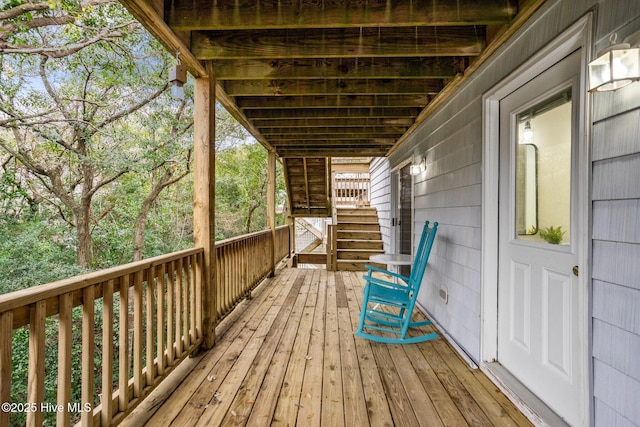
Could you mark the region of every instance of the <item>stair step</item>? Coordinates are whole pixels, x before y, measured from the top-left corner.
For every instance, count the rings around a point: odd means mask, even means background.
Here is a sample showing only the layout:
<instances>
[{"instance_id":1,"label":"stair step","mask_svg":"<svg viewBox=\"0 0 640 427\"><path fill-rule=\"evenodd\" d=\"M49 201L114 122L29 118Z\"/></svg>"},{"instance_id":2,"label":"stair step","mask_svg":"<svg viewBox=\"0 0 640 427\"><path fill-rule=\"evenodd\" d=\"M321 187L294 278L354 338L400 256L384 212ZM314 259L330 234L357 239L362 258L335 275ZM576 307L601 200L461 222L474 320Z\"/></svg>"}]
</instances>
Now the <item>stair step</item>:
<instances>
[{"instance_id":1,"label":"stair step","mask_svg":"<svg viewBox=\"0 0 640 427\"><path fill-rule=\"evenodd\" d=\"M342 259L350 260L369 260L371 255L379 254L383 254L385 250L381 249L376 250L374 249L337 249L337 259L344 260Z\"/></svg>"},{"instance_id":2,"label":"stair step","mask_svg":"<svg viewBox=\"0 0 640 427\"><path fill-rule=\"evenodd\" d=\"M364 240L366 239L337 239L337 249L383 249L383 244L382 240L376 239Z\"/></svg>"},{"instance_id":3,"label":"stair step","mask_svg":"<svg viewBox=\"0 0 640 427\"><path fill-rule=\"evenodd\" d=\"M337 219L338 223L378 223L378 218L375 213L371 215L355 214L338 214Z\"/></svg>"},{"instance_id":4,"label":"stair step","mask_svg":"<svg viewBox=\"0 0 640 427\"><path fill-rule=\"evenodd\" d=\"M378 231L380 230L379 224L376 222L372 223L362 222L352 222L348 223L337 223L337 230L343 230Z\"/></svg>"},{"instance_id":5,"label":"stair step","mask_svg":"<svg viewBox=\"0 0 640 427\"><path fill-rule=\"evenodd\" d=\"M337 239L340 240L381 240L381 233L378 231L373 231L351 230L337 230Z\"/></svg>"},{"instance_id":6,"label":"stair step","mask_svg":"<svg viewBox=\"0 0 640 427\"><path fill-rule=\"evenodd\" d=\"M337 208L337 213L338 215L345 214L357 214L376 215L377 217L377 212L376 208L373 208L369 207L367 208Z\"/></svg>"}]
</instances>

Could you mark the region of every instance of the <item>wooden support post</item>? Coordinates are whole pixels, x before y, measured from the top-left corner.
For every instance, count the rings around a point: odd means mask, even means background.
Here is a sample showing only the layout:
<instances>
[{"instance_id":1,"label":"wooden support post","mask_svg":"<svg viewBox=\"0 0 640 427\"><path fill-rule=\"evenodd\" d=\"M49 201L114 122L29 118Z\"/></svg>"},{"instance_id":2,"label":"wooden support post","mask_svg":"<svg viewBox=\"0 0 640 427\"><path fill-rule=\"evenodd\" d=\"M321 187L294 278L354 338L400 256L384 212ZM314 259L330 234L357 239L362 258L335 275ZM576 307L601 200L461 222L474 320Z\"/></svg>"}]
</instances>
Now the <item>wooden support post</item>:
<instances>
[{"instance_id":1,"label":"wooden support post","mask_svg":"<svg viewBox=\"0 0 640 427\"><path fill-rule=\"evenodd\" d=\"M289 249L288 254L289 260L287 265L290 267L294 267L295 251L295 218L289 214L286 218L286 223L289 228Z\"/></svg>"},{"instance_id":2,"label":"wooden support post","mask_svg":"<svg viewBox=\"0 0 640 427\"><path fill-rule=\"evenodd\" d=\"M213 347L215 340L215 330L214 309L216 266L215 239L215 105L216 101L215 92L216 84L212 72L211 63L207 63L208 77L197 78L195 82L194 103L195 107L194 116L194 242L196 247L202 247L204 251L201 296L201 306L202 324L197 326L202 328L203 338L202 347L206 349Z\"/></svg>"},{"instance_id":3,"label":"wooden support post","mask_svg":"<svg viewBox=\"0 0 640 427\"><path fill-rule=\"evenodd\" d=\"M271 251L270 266L270 272L269 277L273 277L275 274L275 264L276 252L275 248L276 234L275 202L276 172L276 153L273 151L268 151L267 179L267 225L271 232L271 240L270 247Z\"/></svg>"}]
</instances>

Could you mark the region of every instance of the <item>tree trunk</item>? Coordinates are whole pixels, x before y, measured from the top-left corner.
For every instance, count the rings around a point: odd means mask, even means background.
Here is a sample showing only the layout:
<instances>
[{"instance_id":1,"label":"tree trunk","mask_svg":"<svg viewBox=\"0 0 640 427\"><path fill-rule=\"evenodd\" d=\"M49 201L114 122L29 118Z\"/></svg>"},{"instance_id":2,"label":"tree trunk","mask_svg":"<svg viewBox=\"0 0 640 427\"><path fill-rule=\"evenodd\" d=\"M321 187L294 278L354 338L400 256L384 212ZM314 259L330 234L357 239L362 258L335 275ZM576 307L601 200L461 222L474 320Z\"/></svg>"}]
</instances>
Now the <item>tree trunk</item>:
<instances>
[{"instance_id":1,"label":"tree trunk","mask_svg":"<svg viewBox=\"0 0 640 427\"><path fill-rule=\"evenodd\" d=\"M151 193L147 196L143 202L135 223L134 242L133 261L138 261L142 259L142 253L144 245L145 231L148 215L150 209L160 193L162 187L156 191L155 186Z\"/></svg>"},{"instance_id":2,"label":"tree trunk","mask_svg":"<svg viewBox=\"0 0 640 427\"><path fill-rule=\"evenodd\" d=\"M249 235L251 228L252 218L255 211L259 206L259 204L254 204L256 205L250 205L249 208L247 215L246 226L245 233Z\"/></svg>"},{"instance_id":3,"label":"tree trunk","mask_svg":"<svg viewBox=\"0 0 640 427\"><path fill-rule=\"evenodd\" d=\"M92 245L92 241L90 229L90 205L87 204L74 209L74 219L77 241L77 265L84 269L89 269L93 260Z\"/></svg>"},{"instance_id":4,"label":"tree trunk","mask_svg":"<svg viewBox=\"0 0 640 427\"><path fill-rule=\"evenodd\" d=\"M145 231L149 211L163 190L181 179L188 174L189 169L187 165L187 171L172 180L172 172L168 169L154 186L149 194L142 203L140 211L135 222L134 243L133 261L138 261L142 259L142 253L144 245Z\"/></svg>"}]
</instances>

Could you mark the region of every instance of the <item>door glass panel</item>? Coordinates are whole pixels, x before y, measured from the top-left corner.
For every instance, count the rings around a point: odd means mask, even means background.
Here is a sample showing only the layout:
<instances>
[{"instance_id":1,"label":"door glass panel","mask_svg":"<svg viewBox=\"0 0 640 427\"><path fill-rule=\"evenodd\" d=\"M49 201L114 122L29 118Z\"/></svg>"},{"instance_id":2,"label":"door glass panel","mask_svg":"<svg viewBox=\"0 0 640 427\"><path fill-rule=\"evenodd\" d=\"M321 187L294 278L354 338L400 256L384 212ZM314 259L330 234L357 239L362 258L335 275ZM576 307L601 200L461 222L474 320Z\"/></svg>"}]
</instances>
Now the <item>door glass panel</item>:
<instances>
[{"instance_id":1,"label":"door glass panel","mask_svg":"<svg viewBox=\"0 0 640 427\"><path fill-rule=\"evenodd\" d=\"M400 211L399 216L400 240L400 254L412 254L412 214L411 210L412 196L412 178L410 174L410 165L407 165L400 170L400 200L399 207ZM406 265L400 267L399 271L401 275L410 276L410 266Z\"/></svg>"},{"instance_id":2,"label":"door glass panel","mask_svg":"<svg viewBox=\"0 0 640 427\"><path fill-rule=\"evenodd\" d=\"M566 91L550 98L522 112L516 116L517 131L515 157L515 234L517 239L552 244L566 244L570 243L571 181L571 91Z\"/></svg>"}]
</instances>

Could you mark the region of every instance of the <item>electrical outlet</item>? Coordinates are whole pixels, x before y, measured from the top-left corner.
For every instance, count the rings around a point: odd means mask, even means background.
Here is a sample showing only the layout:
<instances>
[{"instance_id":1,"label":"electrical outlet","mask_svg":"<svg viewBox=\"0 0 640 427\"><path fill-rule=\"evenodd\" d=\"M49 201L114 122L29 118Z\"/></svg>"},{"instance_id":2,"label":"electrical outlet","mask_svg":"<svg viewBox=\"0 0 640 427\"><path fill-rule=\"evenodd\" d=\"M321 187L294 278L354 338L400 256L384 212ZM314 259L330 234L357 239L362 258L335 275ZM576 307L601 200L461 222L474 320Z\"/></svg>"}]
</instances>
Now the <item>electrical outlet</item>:
<instances>
[{"instance_id":1,"label":"electrical outlet","mask_svg":"<svg viewBox=\"0 0 640 427\"><path fill-rule=\"evenodd\" d=\"M448 302L448 289L445 287L441 287L439 291L439 294L442 299L446 305Z\"/></svg>"}]
</instances>

